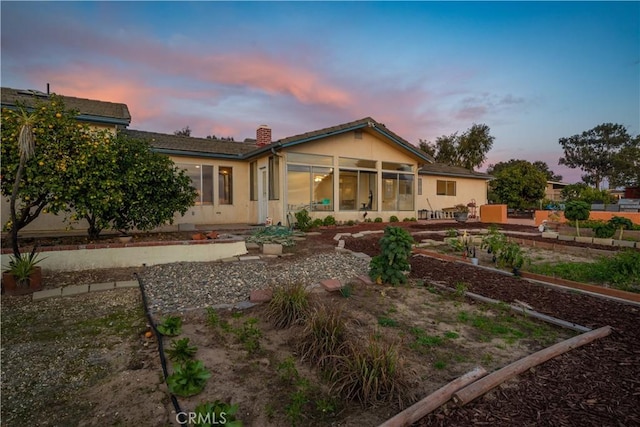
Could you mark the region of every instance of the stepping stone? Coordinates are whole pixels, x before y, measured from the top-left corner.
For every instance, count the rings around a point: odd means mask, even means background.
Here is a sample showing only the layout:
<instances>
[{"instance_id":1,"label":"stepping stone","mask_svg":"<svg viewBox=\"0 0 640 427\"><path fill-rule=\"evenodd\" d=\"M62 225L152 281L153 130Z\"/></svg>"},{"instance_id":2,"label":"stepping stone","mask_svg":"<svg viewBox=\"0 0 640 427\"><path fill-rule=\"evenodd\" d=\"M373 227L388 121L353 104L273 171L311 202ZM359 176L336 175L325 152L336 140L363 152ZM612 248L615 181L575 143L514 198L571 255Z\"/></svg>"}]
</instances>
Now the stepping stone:
<instances>
[{"instance_id":1,"label":"stepping stone","mask_svg":"<svg viewBox=\"0 0 640 427\"><path fill-rule=\"evenodd\" d=\"M262 253L266 255L281 255L283 250L283 248L282 244L272 243L264 243L262 247Z\"/></svg>"},{"instance_id":2,"label":"stepping stone","mask_svg":"<svg viewBox=\"0 0 640 427\"><path fill-rule=\"evenodd\" d=\"M260 247L261 246L257 243L251 242L245 242L245 245L247 249L259 249Z\"/></svg>"},{"instance_id":3,"label":"stepping stone","mask_svg":"<svg viewBox=\"0 0 640 427\"><path fill-rule=\"evenodd\" d=\"M343 235L344 237L348 237L351 236L351 233L338 233L333 237L333 241L334 240L338 241L342 239Z\"/></svg>"},{"instance_id":4,"label":"stepping stone","mask_svg":"<svg viewBox=\"0 0 640 427\"><path fill-rule=\"evenodd\" d=\"M241 256L237 258L241 261L249 261L260 260L260 256L255 256L255 255L253 256Z\"/></svg>"},{"instance_id":5,"label":"stepping stone","mask_svg":"<svg viewBox=\"0 0 640 427\"><path fill-rule=\"evenodd\" d=\"M235 306L236 309L247 309L252 307L256 305L256 304L253 303L248 301L242 301L238 303Z\"/></svg>"},{"instance_id":6,"label":"stepping stone","mask_svg":"<svg viewBox=\"0 0 640 427\"><path fill-rule=\"evenodd\" d=\"M340 248L344 248L345 246L345 241L343 240L339 240L338 243L337 247Z\"/></svg>"},{"instance_id":7,"label":"stepping stone","mask_svg":"<svg viewBox=\"0 0 640 427\"><path fill-rule=\"evenodd\" d=\"M264 289L260 290L252 290L250 293L250 302L255 303L261 303L270 301L272 298L272 290L270 289Z\"/></svg>"},{"instance_id":8,"label":"stepping stone","mask_svg":"<svg viewBox=\"0 0 640 427\"><path fill-rule=\"evenodd\" d=\"M326 279L321 281L320 282L321 285L326 291L331 292L340 290L343 286L341 282L337 279Z\"/></svg>"}]
</instances>

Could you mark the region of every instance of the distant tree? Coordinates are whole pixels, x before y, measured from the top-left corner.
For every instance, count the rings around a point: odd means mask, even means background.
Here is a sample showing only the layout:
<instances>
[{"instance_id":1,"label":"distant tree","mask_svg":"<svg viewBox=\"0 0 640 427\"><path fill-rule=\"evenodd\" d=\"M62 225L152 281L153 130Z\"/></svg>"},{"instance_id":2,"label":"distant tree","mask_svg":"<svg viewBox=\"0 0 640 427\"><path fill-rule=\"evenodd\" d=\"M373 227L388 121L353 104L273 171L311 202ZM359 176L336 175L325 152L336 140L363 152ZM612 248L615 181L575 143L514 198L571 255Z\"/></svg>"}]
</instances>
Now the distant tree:
<instances>
[{"instance_id":1,"label":"distant tree","mask_svg":"<svg viewBox=\"0 0 640 427\"><path fill-rule=\"evenodd\" d=\"M493 175L496 178L490 182L490 193L489 198L494 202L506 204L509 208L518 209L528 208L536 205L536 203L544 197L546 185L546 175L535 167L533 164L525 160L516 160L512 159L508 162L491 165L487 172Z\"/></svg>"},{"instance_id":2,"label":"distant tree","mask_svg":"<svg viewBox=\"0 0 640 427\"><path fill-rule=\"evenodd\" d=\"M213 134L211 135L207 135L206 138L207 139L217 140L218 138Z\"/></svg>"},{"instance_id":3,"label":"distant tree","mask_svg":"<svg viewBox=\"0 0 640 427\"><path fill-rule=\"evenodd\" d=\"M554 181L558 182L562 181L563 177L554 173L545 162L541 161L535 161L531 164L546 175L548 181Z\"/></svg>"},{"instance_id":4,"label":"distant tree","mask_svg":"<svg viewBox=\"0 0 640 427\"><path fill-rule=\"evenodd\" d=\"M179 136L187 136L187 137L191 136L191 130L189 126L186 126L180 130L174 131L174 135Z\"/></svg>"},{"instance_id":5,"label":"distant tree","mask_svg":"<svg viewBox=\"0 0 640 427\"><path fill-rule=\"evenodd\" d=\"M216 140L223 141L235 142L234 137L231 136L227 137L221 137L219 138L214 135L209 135L205 137L207 138L206 139Z\"/></svg>"},{"instance_id":6,"label":"distant tree","mask_svg":"<svg viewBox=\"0 0 640 427\"><path fill-rule=\"evenodd\" d=\"M420 139L419 146L420 149L433 157L438 162L454 166L458 166L473 170L483 164L486 159L486 155L492 147L495 138L490 135L490 129L487 125L481 124L473 124L472 127L460 135L457 132L448 136L442 136L437 138L434 144Z\"/></svg>"},{"instance_id":7,"label":"distant tree","mask_svg":"<svg viewBox=\"0 0 640 427\"><path fill-rule=\"evenodd\" d=\"M615 182L618 178L615 168L616 164L621 161L620 154L622 150L634 144L634 140L627 132L626 128L622 125L610 123L605 123L571 137L560 138L559 142L564 149L564 157L559 159L559 164L574 168L578 168L585 172L581 179L588 184L593 185L599 190L603 180L608 178L610 182Z\"/></svg>"},{"instance_id":8,"label":"distant tree","mask_svg":"<svg viewBox=\"0 0 640 427\"><path fill-rule=\"evenodd\" d=\"M636 135L629 145L622 148L616 159L614 159L614 165L613 169L614 173L610 178L610 187L635 187L640 186L640 135Z\"/></svg>"},{"instance_id":9,"label":"distant tree","mask_svg":"<svg viewBox=\"0 0 640 427\"><path fill-rule=\"evenodd\" d=\"M565 186L561 191L561 196L564 201L582 201L590 205L597 202L607 204L612 203L616 200L607 190L598 190L584 183L577 183Z\"/></svg>"}]
</instances>

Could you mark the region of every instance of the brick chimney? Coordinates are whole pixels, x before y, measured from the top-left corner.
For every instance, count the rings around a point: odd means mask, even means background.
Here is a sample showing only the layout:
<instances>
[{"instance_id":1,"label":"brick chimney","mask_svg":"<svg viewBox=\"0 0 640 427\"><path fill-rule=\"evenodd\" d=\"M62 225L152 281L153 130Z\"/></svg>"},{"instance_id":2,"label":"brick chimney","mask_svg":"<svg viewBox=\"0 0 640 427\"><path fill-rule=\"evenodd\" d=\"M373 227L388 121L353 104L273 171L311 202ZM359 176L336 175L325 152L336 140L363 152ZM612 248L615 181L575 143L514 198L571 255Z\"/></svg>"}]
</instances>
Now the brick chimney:
<instances>
[{"instance_id":1,"label":"brick chimney","mask_svg":"<svg viewBox=\"0 0 640 427\"><path fill-rule=\"evenodd\" d=\"M262 147L271 144L271 128L270 128L266 125L260 125L257 130L256 136L257 136L256 140L256 144L258 147Z\"/></svg>"}]
</instances>

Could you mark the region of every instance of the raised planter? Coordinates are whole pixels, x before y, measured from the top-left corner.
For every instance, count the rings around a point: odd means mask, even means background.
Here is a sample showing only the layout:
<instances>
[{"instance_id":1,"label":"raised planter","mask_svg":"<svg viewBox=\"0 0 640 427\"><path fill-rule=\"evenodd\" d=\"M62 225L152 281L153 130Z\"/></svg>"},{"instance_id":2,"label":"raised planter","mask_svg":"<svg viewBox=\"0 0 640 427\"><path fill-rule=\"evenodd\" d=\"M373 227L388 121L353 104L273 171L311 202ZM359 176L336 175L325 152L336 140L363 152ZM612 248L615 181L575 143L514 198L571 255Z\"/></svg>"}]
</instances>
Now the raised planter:
<instances>
[{"instance_id":1,"label":"raised planter","mask_svg":"<svg viewBox=\"0 0 640 427\"><path fill-rule=\"evenodd\" d=\"M105 268L136 267L179 262L211 262L246 254L247 250L244 240L240 238L221 240L154 242L78 245L59 247L43 247L39 250L45 255L40 265L44 270L61 271L77 271L91 269ZM1 255L2 269L7 268L12 254L9 249Z\"/></svg>"},{"instance_id":2,"label":"raised planter","mask_svg":"<svg viewBox=\"0 0 640 427\"><path fill-rule=\"evenodd\" d=\"M42 267L36 265L33 272L29 278L29 286L23 286L17 283L13 274L6 272L2 272L2 288L5 294L10 295L25 295L42 289Z\"/></svg>"}]
</instances>

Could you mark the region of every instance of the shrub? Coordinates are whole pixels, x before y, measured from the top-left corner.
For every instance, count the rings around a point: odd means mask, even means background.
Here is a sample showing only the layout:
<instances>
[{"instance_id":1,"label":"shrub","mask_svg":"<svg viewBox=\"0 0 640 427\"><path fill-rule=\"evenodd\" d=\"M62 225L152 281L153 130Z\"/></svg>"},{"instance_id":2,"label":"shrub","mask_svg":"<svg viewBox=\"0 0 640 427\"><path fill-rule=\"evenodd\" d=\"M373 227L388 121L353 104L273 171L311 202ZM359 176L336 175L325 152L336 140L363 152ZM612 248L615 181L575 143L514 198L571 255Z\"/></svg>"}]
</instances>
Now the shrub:
<instances>
[{"instance_id":1,"label":"shrub","mask_svg":"<svg viewBox=\"0 0 640 427\"><path fill-rule=\"evenodd\" d=\"M162 335L167 336L176 336L181 333L182 319L176 316L167 316L158 324L156 328Z\"/></svg>"},{"instance_id":2,"label":"shrub","mask_svg":"<svg viewBox=\"0 0 640 427\"><path fill-rule=\"evenodd\" d=\"M172 361L179 362L181 363L192 359L195 355L197 351L197 347L189 345L189 338L184 338L172 341L171 347L165 351Z\"/></svg>"},{"instance_id":3,"label":"shrub","mask_svg":"<svg viewBox=\"0 0 640 427\"><path fill-rule=\"evenodd\" d=\"M174 372L167 379L167 383L169 391L176 396L187 397L195 395L202 391L207 381L211 376L210 372L205 369L202 361L189 360L175 367Z\"/></svg>"},{"instance_id":4,"label":"shrub","mask_svg":"<svg viewBox=\"0 0 640 427\"><path fill-rule=\"evenodd\" d=\"M397 216L393 215L392 215L389 220L390 224L391 223L399 222L399 220Z\"/></svg>"},{"instance_id":5,"label":"shrub","mask_svg":"<svg viewBox=\"0 0 640 427\"><path fill-rule=\"evenodd\" d=\"M381 402L398 402L401 408L409 393L409 386L403 360L400 356L397 345L384 343L371 336L365 346L354 344L349 345L346 354L336 357L336 365L330 376L331 384L331 390L336 392L347 400L360 402L364 406L372 406Z\"/></svg>"},{"instance_id":6,"label":"shrub","mask_svg":"<svg viewBox=\"0 0 640 427\"><path fill-rule=\"evenodd\" d=\"M340 310L321 306L311 312L306 323L302 338L299 347L301 358L303 360L308 360L312 363L321 368L325 367L331 360L329 356L335 355L340 353L345 341L346 328L344 319Z\"/></svg>"},{"instance_id":7,"label":"shrub","mask_svg":"<svg viewBox=\"0 0 640 427\"><path fill-rule=\"evenodd\" d=\"M275 289L267 311L267 318L272 321L275 327L280 328L286 328L301 321L306 317L309 307L309 295L303 284L295 284L279 287Z\"/></svg>"},{"instance_id":8,"label":"shrub","mask_svg":"<svg viewBox=\"0 0 640 427\"><path fill-rule=\"evenodd\" d=\"M318 218L317 218L312 221L311 228L318 228L322 226L323 226L324 223L322 219Z\"/></svg>"},{"instance_id":9,"label":"shrub","mask_svg":"<svg viewBox=\"0 0 640 427\"><path fill-rule=\"evenodd\" d=\"M351 226L355 225L355 221L353 220L348 220L346 224L349 226Z\"/></svg>"},{"instance_id":10,"label":"shrub","mask_svg":"<svg viewBox=\"0 0 640 427\"><path fill-rule=\"evenodd\" d=\"M608 223L602 223L597 225L593 228L593 229L595 237L600 238L610 238L614 235L616 230L614 226L612 224Z\"/></svg>"},{"instance_id":11,"label":"shrub","mask_svg":"<svg viewBox=\"0 0 640 427\"><path fill-rule=\"evenodd\" d=\"M296 212L295 214L297 225L298 228L303 231L308 231L311 227L311 218L307 210L303 208L303 210Z\"/></svg>"},{"instance_id":12,"label":"shrub","mask_svg":"<svg viewBox=\"0 0 640 427\"><path fill-rule=\"evenodd\" d=\"M336 221L334 217L330 215L326 217L325 217L323 221L323 225L326 226L331 226L336 225Z\"/></svg>"},{"instance_id":13,"label":"shrub","mask_svg":"<svg viewBox=\"0 0 640 427\"><path fill-rule=\"evenodd\" d=\"M375 223L382 223L383 221L381 217L376 217L374 220Z\"/></svg>"},{"instance_id":14,"label":"shrub","mask_svg":"<svg viewBox=\"0 0 640 427\"><path fill-rule=\"evenodd\" d=\"M505 244L503 248L498 252L497 257L497 262L500 267L508 267L513 269L515 274L517 275L519 270L528 259L518 244L511 242Z\"/></svg>"},{"instance_id":15,"label":"shrub","mask_svg":"<svg viewBox=\"0 0 640 427\"><path fill-rule=\"evenodd\" d=\"M370 278L378 283L389 283L395 286L407 281L406 274L410 269L409 259L414 241L412 236L408 232L402 228L398 227L386 226L384 236L380 239L381 253L373 258L370 263L370 269L369 274Z\"/></svg>"}]
</instances>

